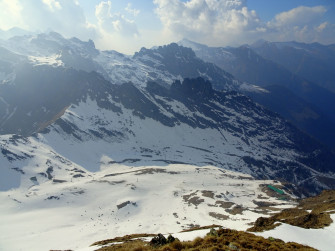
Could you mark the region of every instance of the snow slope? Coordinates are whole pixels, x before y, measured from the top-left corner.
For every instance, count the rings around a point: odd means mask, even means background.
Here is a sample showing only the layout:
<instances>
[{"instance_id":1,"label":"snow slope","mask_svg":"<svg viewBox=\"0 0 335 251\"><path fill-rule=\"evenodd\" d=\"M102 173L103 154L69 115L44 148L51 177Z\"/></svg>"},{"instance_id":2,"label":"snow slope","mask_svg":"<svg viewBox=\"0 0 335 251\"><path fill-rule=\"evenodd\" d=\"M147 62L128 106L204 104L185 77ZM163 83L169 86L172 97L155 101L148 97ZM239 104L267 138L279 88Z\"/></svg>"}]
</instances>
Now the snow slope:
<instances>
[{"instance_id":1,"label":"snow slope","mask_svg":"<svg viewBox=\"0 0 335 251\"><path fill-rule=\"evenodd\" d=\"M250 222L270 211L260 205L265 202L273 204L276 209L291 206L293 202L280 200L267 194L266 185L273 184L289 192L280 182L271 180L277 177L296 180L295 187L311 186L316 190L325 185L317 182L319 176L327 175L300 162L307 153L296 147L296 137L303 139L303 135L293 129L284 121L240 94L229 92L214 92L204 80L199 79L173 83L170 91L152 83L145 89L129 84L118 86L109 86L109 91L97 85L89 86L87 94L67 108L62 116L42 132L29 137L14 135L0 135L1 193L0 219L1 223L0 243L3 250L77 249L86 247L95 241L131 233L173 233L197 225L218 224L237 229L245 230ZM276 169L280 164L296 163L294 169Z\"/></svg>"},{"instance_id":2,"label":"snow slope","mask_svg":"<svg viewBox=\"0 0 335 251\"><path fill-rule=\"evenodd\" d=\"M335 126L335 95L331 91L335 89L333 83L330 79L334 78L333 69L335 65L334 56L334 51L331 50L331 46L326 46L318 44L304 44L292 42L272 43L264 41L260 41L252 46L245 45L238 47L210 47L187 40L182 40L177 44L194 49L195 55L205 61L213 63L230 73L238 80L247 82L248 84L240 86L239 90L241 91L258 103L279 114L292 123L301 130L307 133L332 149L335 149L335 134L333 129Z\"/></svg>"},{"instance_id":3,"label":"snow slope","mask_svg":"<svg viewBox=\"0 0 335 251\"><path fill-rule=\"evenodd\" d=\"M321 229L307 229L301 228L286 224L283 224L272 230L267 231L263 233L255 233L267 238L272 237L281 239L287 242L292 241L313 247L319 250L324 251L330 251L334 250L335 244L335 238L334 240L335 232L335 214L331 215L333 223L328 227Z\"/></svg>"},{"instance_id":4,"label":"snow slope","mask_svg":"<svg viewBox=\"0 0 335 251\"><path fill-rule=\"evenodd\" d=\"M67 181L61 183L54 180L50 180L38 185L33 185L28 188L23 185L18 189L1 192L1 233L0 241L2 250L38 250L61 249L76 249L87 246L98 240L133 233L163 233L176 232L194 225L220 224L229 227L239 229L246 229L248 223L261 215L253 201L260 200L276 203L280 208L291 203L281 201L275 198L269 198L261 189L260 184L280 184L269 180L265 181L256 181L248 175L224 170L211 166L169 165L163 165L140 167L128 166L117 164L104 165L104 170L94 173L79 169L74 170L69 168L61 178ZM237 205L242 207L241 214L231 215L227 210ZM73 174L82 174L83 177L74 178Z\"/></svg>"},{"instance_id":5,"label":"snow slope","mask_svg":"<svg viewBox=\"0 0 335 251\"><path fill-rule=\"evenodd\" d=\"M0 107L0 134L7 134L15 133L27 136L39 131L61 114L64 108L69 105L69 94L72 102L75 98L75 93L80 92L80 87L84 85L86 81L100 81L101 76L113 84L133 83L138 86L145 87L148 82L152 81L168 87L176 80L182 80L186 78L202 77L212 81L216 88L226 90L237 90L241 84L232 76L213 64L207 63L196 57L192 50L173 44L150 50L143 48L133 56L124 55L115 51L98 51L91 40L84 42L76 38L67 39L54 32L43 34L18 36L5 40L0 40L0 104L6 104ZM40 110L41 106L46 109Z\"/></svg>"},{"instance_id":6,"label":"snow slope","mask_svg":"<svg viewBox=\"0 0 335 251\"><path fill-rule=\"evenodd\" d=\"M34 65L49 65L54 67L61 66L67 68L71 68L88 72L95 71L101 74L108 80L116 84L121 84L127 82L131 82L137 85L144 86L149 81L153 81L168 85L177 79L181 80L187 77L202 77L212 81L214 85L221 89L238 89L240 83L229 74L213 64L207 63L196 57L193 51L189 49L176 44L172 44L154 49L147 49L143 48L132 56L125 55L114 51L100 51L96 49L93 41L84 42L76 38L67 39L55 32L34 35L18 36L5 40L0 40L0 49L4 49L26 58L26 61ZM0 69L0 78L2 73Z\"/></svg>"},{"instance_id":7,"label":"snow slope","mask_svg":"<svg viewBox=\"0 0 335 251\"><path fill-rule=\"evenodd\" d=\"M35 134L28 137L10 134L0 136L0 196L2 202L0 206L0 248L7 250L34 250L78 248L85 247L97 240L131 233L148 232L176 232L194 225L207 225L215 223L238 229L247 229L247 224L269 211L258 206L262 202L272 202L276 208L284 208L292 203L267 196L265 184L277 185L287 191L310 194L331 187L334 176L333 168L334 156L312 139L302 133L277 115L256 104L244 95L231 91L218 92L214 90L209 82L201 78L172 81L172 77L180 78L171 60L159 60L164 53L175 51L179 62L189 63L191 73L195 64L211 70L196 72L201 75L222 74L214 67L192 60L193 52L174 45L159 48L155 51L143 50L132 58L113 52L98 52L92 43L73 39L67 40L55 33L19 41L15 52L24 56L31 56L26 71L41 92L48 83L52 95L44 97L36 103L43 114L52 113ZM90 69L99 72L108 79L133 80L135 84L127 83L115 86L96 73L86 73ZM151 82L144 85L142 81L154 79L172 82L169 89ZM225 75L220 75L230 89L238 84ZM52 76L60 76L52 81L35 81L36 76ZM31 110L23 110L26 117L32 117L35 111L33 103ZM15 106L9 109L6 104L5 117L11 116ZM8 99L2 98L1 103L8 104ZM156 76L150 73L150 69L154 69ZM21 76L23 87L26 79ZM286 185L281 184L278 179L285 181ZM41 112L34 115L40 118Z\"/></svg>"}]
</instances>

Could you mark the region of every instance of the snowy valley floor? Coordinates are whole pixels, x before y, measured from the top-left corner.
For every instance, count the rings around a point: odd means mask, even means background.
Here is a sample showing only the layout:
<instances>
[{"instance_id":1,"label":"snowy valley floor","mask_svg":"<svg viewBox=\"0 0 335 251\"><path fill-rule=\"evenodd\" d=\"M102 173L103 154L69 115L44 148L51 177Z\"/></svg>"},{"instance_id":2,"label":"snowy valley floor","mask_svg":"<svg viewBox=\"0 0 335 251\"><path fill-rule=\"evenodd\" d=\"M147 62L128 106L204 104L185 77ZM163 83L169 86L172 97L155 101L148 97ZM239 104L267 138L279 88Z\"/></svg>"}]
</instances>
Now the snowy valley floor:
<instances>
[{"instance_id":1,"label":"snowy valley floor","mask_svg":"<svg viewBox=\"0 0 335 251\"><path fill-rule=\"evenodd\" d=\"M232 229L245 230L250 227L249 223L254 222L259 216L265 216L270 212L294 206L294 201L285 201L269 196L266 185L281 186L279 182L268 180L254 180L250 175L229 171L211 166L171 165L135 167L113 164L101 171L81 177L77 169L73 171L80 176L69 181L54 179L38 185L32 186L28 189L22 187L0 193L1 204L0 209L0 250L49 250L53 249L92 250L89 246L96 241L137 233L177 233L186 228L216 224ZM283 239L285 241L294 241L324 250L335 246L334 236L335 230L334 224L327 228L319 230L311 230L299 229L285 224L275 229L259 235L270 236ZM197 235L205 235L209 230L191 233L176 234L181 240L191 239ZM271 206L259 206L269 202Z\"/></svg>"}]
</instances>

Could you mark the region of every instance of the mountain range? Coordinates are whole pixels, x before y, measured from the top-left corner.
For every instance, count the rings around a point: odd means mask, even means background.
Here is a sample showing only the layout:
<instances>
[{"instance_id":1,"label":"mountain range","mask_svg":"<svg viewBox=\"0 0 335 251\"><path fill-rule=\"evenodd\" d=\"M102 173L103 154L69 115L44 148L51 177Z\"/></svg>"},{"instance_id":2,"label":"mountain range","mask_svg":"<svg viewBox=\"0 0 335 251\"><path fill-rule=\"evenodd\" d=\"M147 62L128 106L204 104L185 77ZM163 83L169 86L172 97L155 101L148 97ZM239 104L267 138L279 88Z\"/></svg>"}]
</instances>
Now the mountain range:
<instances>
[{"instance_id":1,"label":"mountain range","mask_svg":"<svg viewBox=\"0 0 335 251\"><path fill-rule=\"evenodd\" d=\"M270 200L279 208L294 204L294 198L313 195L325 189L335 189L334 153L314 135L310 136L284 117L284 111L290 111L293 106L297 107L297 119L300 115L299 110L308 109L311 118L317 112L318 119L311 126L318 125L318 131L331 132L332 121L322 109L283 84L270 86L246 81L213 62L207 62L200 58L197 51L174 43L149 49L143 48L131 57L114 51L101 51L95 48L93 41L84 42L76 38L66 39L56 32L45 34L18 36L5 40L0 40L0 153L0 195L4 203L0 210L7 220L5 225L11 229L0 240L8 247L18 247L14 237L16 227L10 228L12 224L20 229L21 214L31 215L21 221L36 227L35 231L48 239L53 234L66 234L68 229L79 230L75 241L103 232L109 224L114 224L116 233L127 234L129 221L139 223L131 232L146 231L151 232L177 230L190 227L198 220L205 224L226 220L229 225L241 220L244 229L253 219L270 212L258 205ZM276 186L284 191L286 197L270 195L268 186ZM34 234L23 230L21 237L36 249L36 245L31 241ZM274 108L277 102L284 102L285 98L289 101L283 109L282 115ZM47 216L59 212L65 217L53 222ZM44 226L37 224L42 218L50 224L49 236ZM76 224L67 228L68 217L75 217ZM227 57L238 58L234 54L220 49ZM282 72L289 71L276 63L272 63ZM152 224L159 221L169 222L172 218L174 223ZM329 94L333 95L330 91L311 83ZM274 98L266 98L269 93L278 95ZM144 212L155 211L151 218ZM166 209L171 202L176 208ZM240 217L233 216L236 211L241 213ZM41 219L35 219L40 211Z\"/></svg>"},{"instance_id":2,"label":"mountain range","mask_svg":"<svg viewBox=\"0 0 335 251\"><path fill-rule=\"evenodd\" d=\"M330 87L334 81L332 80L335 76L330 70L335 63L332 46L326 46L319 44L277 43L272 43L264 41L260 41L250 46L246 45L237 48L227 47L210 47L190 41L185 39L179 42L180 45L194 49L197 56L205 61L214 63L234 75L238 79L261 87L267 91L259 92L245 90L244 93L271 110L277 112L296 126L328 146L334 149L335 135L333 129L335 125L335 96ZM314 67L310 61L317 62L320 67ZM288 52L286 54L281 52L285 47ZM326 72L319 70L322 65ZM316 81L319 75L324 76ZM305 56L309 61L303 61ZM301 71L296 70L301 67ZM300 61L297 59L299 54ZM324 54L328 54L327 58Z\"/></svg>"},{"instance_id":3,"label":"mountain range","mask_svg":"<svg viewBox=\"0 0 335 251\"><path fill-rule=\"evenodd\" d=\"M308 80L320 86L333 92L334 94L335 90L334 84L335 76L333 70L335 66L335 62L334 58L335 54L335 48L334 44L326 45L315 43L310 44L294 42L276 42L258 41L251 46L255 51L264 58L283 66L290 71L298 76Z\"/></svg>"}]
</instances>

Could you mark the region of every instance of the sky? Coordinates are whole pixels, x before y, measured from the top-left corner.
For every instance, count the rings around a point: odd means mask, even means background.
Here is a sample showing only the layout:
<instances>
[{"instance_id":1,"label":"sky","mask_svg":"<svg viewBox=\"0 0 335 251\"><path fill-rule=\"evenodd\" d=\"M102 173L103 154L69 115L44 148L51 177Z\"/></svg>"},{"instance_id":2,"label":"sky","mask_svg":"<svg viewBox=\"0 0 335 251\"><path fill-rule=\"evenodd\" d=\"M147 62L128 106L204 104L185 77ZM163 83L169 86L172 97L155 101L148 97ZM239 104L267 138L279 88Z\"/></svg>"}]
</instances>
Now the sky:
<instances>
[{"instance_id":1,"label":"sky","mask_svg":"<svg viewBox=\"0 0 335 251\"><path fill-rule=\"evenodd\" d=\"M308 43L315 42L326 44L335 43L335 0L329 0L141 0L4 0L0 0L0 30L6 30L17 27L34 32L56 31L67 37L76 37L85 41L92 39L95 43L96 47L103 50L116 50L123 53L131 54L143 47L149 47L176 42L184 38L211 46L237 46L263 39L271 41L295 41Z\"/></svg>"}]
</instances>

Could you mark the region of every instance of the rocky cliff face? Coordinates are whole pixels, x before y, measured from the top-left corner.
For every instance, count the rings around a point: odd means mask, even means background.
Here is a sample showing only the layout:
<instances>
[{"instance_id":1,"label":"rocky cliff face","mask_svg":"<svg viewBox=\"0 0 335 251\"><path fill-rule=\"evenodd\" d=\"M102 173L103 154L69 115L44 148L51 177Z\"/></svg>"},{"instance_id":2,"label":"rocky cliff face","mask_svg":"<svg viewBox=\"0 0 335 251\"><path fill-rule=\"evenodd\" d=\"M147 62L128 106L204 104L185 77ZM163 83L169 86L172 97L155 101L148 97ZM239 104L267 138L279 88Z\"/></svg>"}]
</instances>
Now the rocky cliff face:
<instances>
[{"instance_id":1,"label":"rocky cliff face","mask_svg":"<svg viewBox=\"0 0 335 251\"><path fill-rule=\"evenodd\" d=\"M2 105L1 134L18 134L22 136L36 135L32 138L24 138L28 142L33 139L44 148L52 148L54 153L86 169L99 170L99 157L105 155L118 163L137 162L189 163L195 165L212 165L249 174L259 179L278 179L295 184L297 190L303 193L314 193L325 188L332 188L332 180L334 169L334 156L324 147L275 114L255 103L249 98L235 91L241 87L241 83L235 80L231 76L212 64L206 63L195 57L194 52L190 49L173 44L150 50L143 49L132 57L109 52L98 52L90 41L86 43L76 39L66 40L58 34L52 33L48 35L39 35L30 39L16 37L18 46L28 43L26 47L17 46L10 51L6 49L4 59L13 71L12 81L4 81L0 88ZM89 72L80 70L58 53L65 50L100 65L104 72ZM16 148L15 141L8 141L8 135L2 146L4 157L10 162L20 160L12 156L38 157L25 152L16 154L12 147ZM134 77L135 83L122 83L120 78L117 86L108 80L118 76L113 74L114 70L119 73L126 71ZM122 61L121 68L116 68L111 64L101 64L101 58L108 55L113 59ZM181 80L173 80L173 76L180 79L189 75L194 76L198 74L207 77ZM151 81L149 68L157 73L153 78L159 81ZM11 169L18 170L22 168L21 164L14 166L10 163ZM214 87L226 90L216 91L209 79L214 80ZM165 76L168 81L162 82L160 76ZM142 79L145 69L147 77ZM128 64L135 66L131 71ZM78 151L86 157L79 157ZM71 149L74 143L77 150Z\"/></svg>"},{"instance_id":2,"label":"rocky cliff face","mask_svg":"<svg viewBox=\"0 0 335 251\"><path fill-rule=\"evenodd\" d=\"M131 82L138 86L145 87L148 81L153 81L164 86L169 86L177 79L182 80L187 77L202 77L212 82L217 89L228 90L238 90L240 83L229 74L213 64L207 63L196 57L193 51L187 48L173 44L149 50L144 48L133 56L127 56L114 51L100 51L96 49L92 41L84 42L76 38L66 39L59 34L53 32L46 34L19 36L7 40L0 40L0 51L1 55L0 66L0 120L0 134L16 133L27 136L40 130L60 116L65 108L79 95L88 82L95 81L97 73L113 84L121 84Z\"/></svg>"},{"instance_id":3,"label":"rocky cliff face","mask_svg":"<svg viewBox=\"0 0 335 251\"><path fill-rule=\"evenodd\" d=\"M244 88L240 88L245 94L251 97L257 102L278 113L287 119L299 128L331 148L335 148L335 135L333 129L335 125L334 109L335 105L335 95L331 91L324 88L333 76L331 75L329 70L333 64L333 52L330 46L324 46L315 44L281 43L260 42L250 46L246 45L236 48L210 47L187 40L182 40L178 44L194 49L197 56L205 61L213 63L219 66L226 71L232 74L238 79L262 87L261 91L258 91L248 85Z\"/></svg>"},{"instance_id":4,"label":"rocky cliff face","mask_svg":"<svg viewBox=\"0 0 335 251\"><path fill-rule=\"evenodd\" d=\"M1 201L0 214L8 231L1 238L1 243L8 251L21 248L17 236L32 250L50 249L54 247L65 249L87 246L95 240L139 232L177 232L196 225L222 224L240 229L246 229L253 220L270 212L291 205L292 192L299 196L313 194L323 189L334 188L334 155L320 144L277 115L238 92L242 84L223 71L196 58L191 50L174 44L150 50L142 50L132 58L113 51L103 52L97 51L91 41L86 43L75 39L67 40L54 33L30 38L17 38L17 47L11 48L4 42L4 52L0 91L0 195ZM269 187L280 189L281 194L270 192ZM210 82L220 79L213 85L222 91L216 90ZM243 83L243 87L256 88ZM36 235L41 237L36 243ZM31 42L39 44L34 47ZM59 237L63 240L60 246Z\"/></svg>"},{"instance_id":5,"label":"rocky cliff face","mask_svg":"<svg viewBox=\"0 0 335 251\"><path fill-rule=\"evenodd\" d=\"M223 92L215 91L209 82L201 78L174 82L169 89L154 83L148 83L147 87L141 88L132 84L112 85L101 77L87 83L80 97L76 91L77 97L59 119L31 139L45 148L51 147L53 151L69 161L89 170L100 170L99 159L106 156L117 163L185 163L195 165L212 165L249 174L258 179L277 179L295 184L296 190L306 194L317 192L322 189L332 187L330 180L333 170L334 156L319 144L273 113L256 104L249 98L236 92ZM3 141L2 146L4 157L12 164L22 159L14 157L10 138ZM37 155L19 153L15 155L35 159ZM29 143L23 143L22 149L29 147ZM20 170L23 167L17 164L16 169Z\"/></svg>"}]
</instances>

